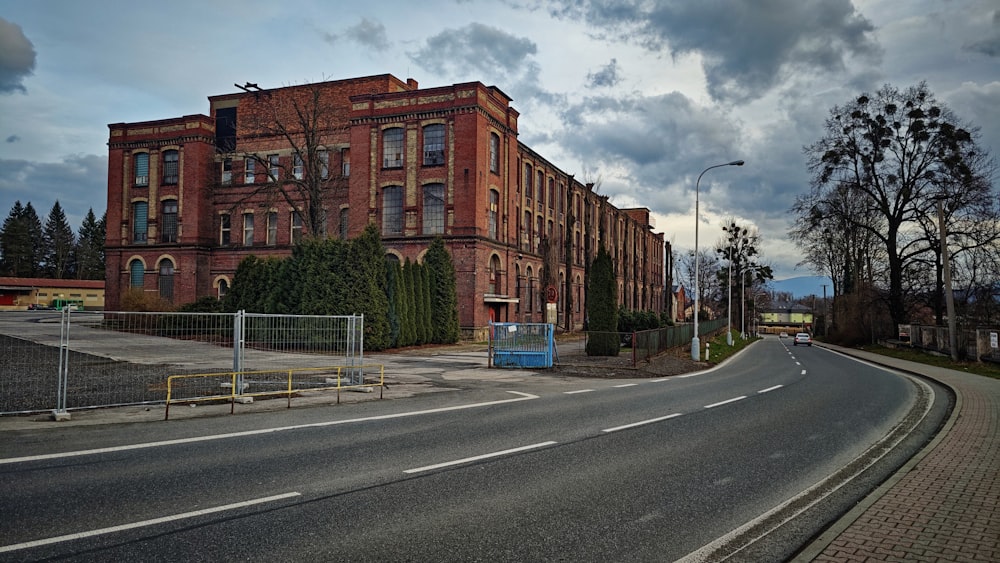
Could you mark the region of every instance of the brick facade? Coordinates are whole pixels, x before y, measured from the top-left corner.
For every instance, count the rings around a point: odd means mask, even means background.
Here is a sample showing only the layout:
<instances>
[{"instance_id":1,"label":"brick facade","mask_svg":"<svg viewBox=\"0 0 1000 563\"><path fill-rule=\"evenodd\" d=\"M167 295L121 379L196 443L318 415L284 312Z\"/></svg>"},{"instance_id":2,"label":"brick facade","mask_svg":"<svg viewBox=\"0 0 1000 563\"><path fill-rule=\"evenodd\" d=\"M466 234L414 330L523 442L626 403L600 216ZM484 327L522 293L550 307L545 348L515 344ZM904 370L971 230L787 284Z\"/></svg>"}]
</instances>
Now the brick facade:
<instances>
[{"instance_id":1,"label":"brick facade","mask_svg":"<svg viewBox=\"0 0 1000 563\"><path fill-rule=\"evenodd\" d=\"M442 236L451 255L457 274L460 324L466 338L483 338L489 321L556 322L561 328L582 329L586 317L585 288L587 265L601 244L608 248L617 270L620 303L628 309L664 311L666 247L661 233L653 233L648 209L617 209L589 185L582 184L517 140L518 113L502 90L475 82L421 90L415 81L382 75L269 90L247 88L242 92L210 97L210 114L139 123L110 125L106 308L116 309L126 288L137 285L180 304L227 290L239 261L249 255L288 256L299 233L309 235L309 213L322 208L327 236L356 236L369 222L379 226L387 252L399 260L420 261L432 238ZM308 150L317 146L323 151L323 188L312 206L302 198L289 200L272 188L280 183L295 189L297 180L320 173ZM295 124L297 110L320 107L315 120L322 139L308 139L301 129L277 130L274 123ZM541 278L546 260L557 304L548 306Z\"/></svg>"}]
</instances>

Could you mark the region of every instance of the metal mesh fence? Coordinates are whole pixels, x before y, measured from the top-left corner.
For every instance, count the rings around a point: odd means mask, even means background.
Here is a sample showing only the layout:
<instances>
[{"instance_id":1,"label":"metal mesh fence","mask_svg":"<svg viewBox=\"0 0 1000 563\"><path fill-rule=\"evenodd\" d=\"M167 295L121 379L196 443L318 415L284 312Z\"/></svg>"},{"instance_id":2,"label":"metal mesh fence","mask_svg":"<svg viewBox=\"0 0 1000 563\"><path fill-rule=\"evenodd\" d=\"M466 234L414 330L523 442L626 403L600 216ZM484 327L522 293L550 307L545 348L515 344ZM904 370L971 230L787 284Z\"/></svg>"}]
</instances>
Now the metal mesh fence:
<instances>
[{"instance_id":1,"label":"metal mesh fence","mask_svg":"<svg viewBox=\"0 0 1000 563\"><path fill-rule=\"evenodd\" d=\"M10 414L164 402L166 398L166 378L171 375L330 366L356 366L344 372L361 381L363 357L363 318L354 316L332 317L310 317L245 314L27 311L6 313L0 317L0 414Z\"/></svg>"}]
</instances>

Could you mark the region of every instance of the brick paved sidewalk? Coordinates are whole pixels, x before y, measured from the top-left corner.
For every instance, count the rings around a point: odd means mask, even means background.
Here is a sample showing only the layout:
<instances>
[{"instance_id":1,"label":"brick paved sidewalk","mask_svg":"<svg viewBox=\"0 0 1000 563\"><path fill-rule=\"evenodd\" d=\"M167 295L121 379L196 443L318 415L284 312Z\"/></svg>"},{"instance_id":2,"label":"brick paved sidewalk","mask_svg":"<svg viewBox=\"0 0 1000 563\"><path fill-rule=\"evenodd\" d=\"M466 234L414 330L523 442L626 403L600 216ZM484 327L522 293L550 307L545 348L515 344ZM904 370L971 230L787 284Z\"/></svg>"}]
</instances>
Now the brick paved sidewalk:
<instances>
[{"instance_id":1,"label":"brick paved sidewalk","mask_svg":"<svg viewBox=\"0 0 1000 563\"><path fill-rule=\"evenodd\" d=\"M842 562L883 561L937 561L1000 562L1000 380L878 356L852 353L905 371L921 373L952 387L957 395L955 409L946 426L934 441L877 491L868 497L798 557L795 561Z\"/></svg>"}]
</instances>

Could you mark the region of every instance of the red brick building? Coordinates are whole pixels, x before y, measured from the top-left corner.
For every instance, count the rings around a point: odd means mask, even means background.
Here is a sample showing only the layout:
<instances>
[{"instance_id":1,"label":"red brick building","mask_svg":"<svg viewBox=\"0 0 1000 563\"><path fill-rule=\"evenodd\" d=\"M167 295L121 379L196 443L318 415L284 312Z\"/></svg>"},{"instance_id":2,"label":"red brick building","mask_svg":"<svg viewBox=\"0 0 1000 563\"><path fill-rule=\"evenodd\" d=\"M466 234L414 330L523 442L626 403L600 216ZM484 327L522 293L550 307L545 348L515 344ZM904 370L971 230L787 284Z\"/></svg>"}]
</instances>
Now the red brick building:
<instances>
[{"instance_id":1,"label":"red brick building","mask_svg":"<svg viewBox=\"0 0 1000 563\"><path fill-rule=\"evenodd\" d=\"M287 256L298 238L314 230L324 236L353 238L370 222L378 225L390 259L420 261L432 238L441 236L452 256L457 273L460 324L466 337L481 338L490 321L551 322L568 329L581 329L586 317L586 266L603 244L615 262L621 304L628 309L664 311L666 247L661 233L654 233L648 209L616 209L606 199L517 140L518 113L502 90L476 82L421 90L415 81L382 75L266 90L248 84L241 92L209 97L210 113L149 122L110 124L106 308L115 310L125 289L134 286L181 304L227 291L238 263L249 254ZM296 126L303 114L311 115L313 127ZM543 270L552 273L543 285Z\"/></svg>"}]
</instances>

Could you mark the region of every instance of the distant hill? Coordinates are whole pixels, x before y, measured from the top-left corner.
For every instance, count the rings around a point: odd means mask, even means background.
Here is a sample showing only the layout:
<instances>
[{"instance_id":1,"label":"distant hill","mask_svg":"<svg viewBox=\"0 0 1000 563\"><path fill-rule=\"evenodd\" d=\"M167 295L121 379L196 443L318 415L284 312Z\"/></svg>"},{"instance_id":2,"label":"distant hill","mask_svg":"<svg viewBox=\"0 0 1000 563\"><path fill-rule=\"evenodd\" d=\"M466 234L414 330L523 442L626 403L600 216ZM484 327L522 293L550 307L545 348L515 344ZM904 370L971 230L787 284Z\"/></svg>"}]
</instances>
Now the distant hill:
<instances>
[{"instance_id":1,"label":"distant hill","mask_svg":"<svg viewBox=\"0 0 1000 563\"><path fill-rule=\"evenodd\" d=\"M801 276L782 280L772 280L768 282L768 286L771 291L778 292L791 293L794 298L802 298L814 295L818 297L823 297L824 293L823 285L826 284L826 295L831 298L833 294L832 287L830 278L823 276Z\"/></svg>"}]
</instances>

